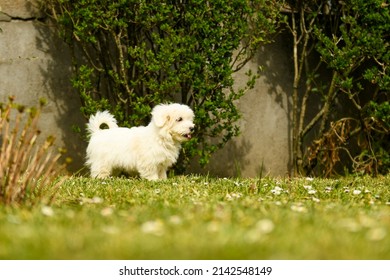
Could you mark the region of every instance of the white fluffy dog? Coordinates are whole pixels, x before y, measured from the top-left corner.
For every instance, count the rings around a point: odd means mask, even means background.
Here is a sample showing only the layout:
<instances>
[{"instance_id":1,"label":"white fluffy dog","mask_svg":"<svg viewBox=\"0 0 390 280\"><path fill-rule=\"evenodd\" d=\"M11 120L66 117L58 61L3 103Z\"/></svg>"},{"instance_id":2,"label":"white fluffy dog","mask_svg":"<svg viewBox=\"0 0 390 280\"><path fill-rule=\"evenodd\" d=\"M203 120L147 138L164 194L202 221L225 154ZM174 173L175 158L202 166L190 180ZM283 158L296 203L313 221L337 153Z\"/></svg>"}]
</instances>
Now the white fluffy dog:
<instances>
[{"instance_id":1,"label":"white fluffy dog","mask_svg":"<svg viewBox=\"0 0 390 280\"><path fill-rule=\"evenodd\" d=\"M177 160L180 151L181 143L191 138L191 134L194 129L194 113L188 106L175 103L173 104L163 104L155 106L152 111L152 119L148 126L132 127L133 128L118 127L117 123L114 117L108 111L99 112L95 115L90 117L87 128L91 136L87 149L87 160L86 164L90 167L92 177L103 178L111 175L116 170L123 170L129 173L138 172L141 178L151 180L164 179L167 177L166 172ZM101 129L101 124L106 124L109 129Z\"/></svg>"}]
</instances>

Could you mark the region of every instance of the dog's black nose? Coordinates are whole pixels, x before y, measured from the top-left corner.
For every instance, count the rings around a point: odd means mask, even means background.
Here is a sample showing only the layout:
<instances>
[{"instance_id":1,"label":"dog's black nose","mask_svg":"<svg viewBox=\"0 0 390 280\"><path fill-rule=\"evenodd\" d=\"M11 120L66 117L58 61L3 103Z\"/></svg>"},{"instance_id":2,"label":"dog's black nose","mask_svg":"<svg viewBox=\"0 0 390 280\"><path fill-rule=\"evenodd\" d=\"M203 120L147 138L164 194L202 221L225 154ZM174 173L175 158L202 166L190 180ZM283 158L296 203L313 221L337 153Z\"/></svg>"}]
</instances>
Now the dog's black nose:
<instances>
[{"instance_id":1,"label":"dog's black nose","mask_svg":"<svg viewBox=\"0 0 390 280\"><path fill-rule=\"evenodd\" d=\"M195 129L195 127L191 127L189 128L192 133Z\"/></svg>"}]
</instances>

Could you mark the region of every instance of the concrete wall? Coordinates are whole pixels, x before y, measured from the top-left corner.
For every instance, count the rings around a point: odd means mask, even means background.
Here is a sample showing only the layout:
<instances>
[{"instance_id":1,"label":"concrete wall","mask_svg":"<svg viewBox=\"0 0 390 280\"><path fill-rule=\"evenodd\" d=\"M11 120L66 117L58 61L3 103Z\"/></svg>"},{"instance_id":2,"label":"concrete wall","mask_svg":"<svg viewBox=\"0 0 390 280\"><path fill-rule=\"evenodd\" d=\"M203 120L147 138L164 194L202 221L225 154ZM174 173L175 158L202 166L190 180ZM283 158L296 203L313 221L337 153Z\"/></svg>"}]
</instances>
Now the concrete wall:
<instances>
[{"instance_id":1,"label":"concrete wall","mask_svg":"<svg viewBox=\"0 0 390 280\"><path fill-rule=\"evenodd\" d=\"M285 40L281 35L273 44L260 50L254 59L247 64L242 70L235 75L236 86L243 88L247 81L245 74L250 69L254 74L259 66L263 64L264 70L254 88L246 93L239 101L237 105L242 113L242 118L239 123L241 134L216 153L212 158L209 165L204 168L195 165L194 171L203 174L207 173L224 177L235 176L252 177L262 175L282 176L287 175L290 168L290 142L291 137L290 120L289 114L291 101L287 96L291 96L293 76L291 67L292 63Z\"/></svg>"},{"instance_id":2,"label":"concrete wall","mask_svg":"<svg viewBox=\"0 0 390 280\"><path fill-rule=\"evenodd\" d=\"M40 97L44 97L49 101L44 110L40 125L43 132L57 136L57 145L66 147L74 161L70 169L74 171L82 167L86 145L79 135L72 130L72 126L84 127L85 121L79 110L80 105L78 96L72 88L70 81L71 73L71 56L68 48L55 34L45 20L37 7L37 1L18 0L10 1L0 0L0 77L0 101L4 101L9 95L15 95L18 103L29 105L36 105ZM260 174L283 175L287 173L290 161L289 154L290 139L289 108L289 101L287 97L290 93L292 81L292 76L290 71L289 50L285 49L282 41L278 40L275 44L259 51L258 55L236 75L237 86L243 85L247 82L244 73L250 68L255 72L259 64L266 66L262 76L253 90L249 91L238 103L243 115L240 125L242 132L241 136L228 143L226 147L215 154L208 166L201 168L195 164L191 172L222 176L233 176L240 175L246 177L256 176Z\"/></svg>"},{"instance_id":3,"label":"concrete wall","mask_svg":"<svg viewBox=\"0 0 390 280\"><path fill-rule=\"evenodd\" d=\"M59 37L58 39L49 26L41 21L42 15L36 7L36 2L17 0L6 1L0 0L0 101L4 102L10 95L16 96L15 102L31 106L37 106L40 98L44 98L49 102L44 108L40 122L40 127L44 135L54 135L57 139L56 144L60 147L65 147L72 156L74 161L70 168L76 170L82 166L85 144L78 133L74 133L72 127L75 125L84 126L84 121L79 110L80 105L78 97L70 84L71 70L71 58L69 50Z\"/></svg>"}]
</instances>

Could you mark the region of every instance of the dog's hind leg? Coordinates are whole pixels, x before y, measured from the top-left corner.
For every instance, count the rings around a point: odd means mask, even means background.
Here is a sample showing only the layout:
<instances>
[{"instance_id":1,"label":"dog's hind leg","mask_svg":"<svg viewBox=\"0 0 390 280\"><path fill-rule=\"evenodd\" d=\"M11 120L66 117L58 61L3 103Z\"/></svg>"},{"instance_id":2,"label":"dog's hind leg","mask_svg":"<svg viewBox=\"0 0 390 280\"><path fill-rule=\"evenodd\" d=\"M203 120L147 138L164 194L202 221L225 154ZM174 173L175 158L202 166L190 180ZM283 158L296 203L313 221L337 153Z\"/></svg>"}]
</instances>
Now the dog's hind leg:
<instances>
[{"instance_id":1,"label":"dog's hind leg","mask_svg":"<svg viewBox=\"0 0 390 280\"><path fill-rule=\"evenodd\" d=\"M91 168L91 177L96 178L106 178L110 176L111 172L111 170L110 169L99 166L96 166L92 165Z\"/></svg>"}]
</instances>

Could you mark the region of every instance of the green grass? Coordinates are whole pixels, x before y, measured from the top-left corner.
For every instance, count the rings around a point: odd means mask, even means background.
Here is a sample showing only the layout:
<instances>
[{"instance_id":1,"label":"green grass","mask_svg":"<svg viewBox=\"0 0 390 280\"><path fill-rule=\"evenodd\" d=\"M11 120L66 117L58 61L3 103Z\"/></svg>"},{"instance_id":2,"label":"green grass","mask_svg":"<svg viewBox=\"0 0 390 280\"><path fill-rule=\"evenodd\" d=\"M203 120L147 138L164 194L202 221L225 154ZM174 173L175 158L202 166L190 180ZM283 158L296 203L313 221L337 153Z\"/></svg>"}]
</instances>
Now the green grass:
<instances>
[{"instance_id":1,"label":"green grass","mask_svg":"<svg viewBox=\"0 0 390 280\"><path fill-rule=\"evenodd\" d=\"M299 178L295 179L217 179L193 176L189 177L178 177L160 182L151 182L135 179L117 179L98 180L79 177L67 179L60 189L55 202L50 207L38 206L31 209L20 207L0 207L0 259L390 259L390 176L378 178L352 177L333 180Z\"/></svg>"}]
</instances>

